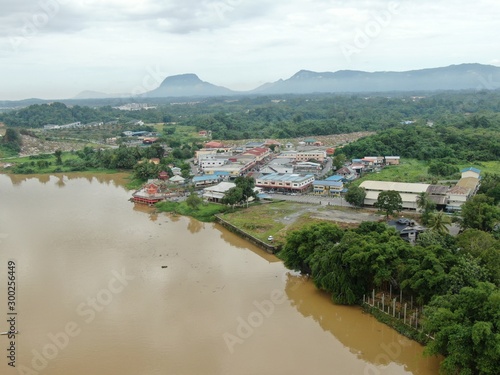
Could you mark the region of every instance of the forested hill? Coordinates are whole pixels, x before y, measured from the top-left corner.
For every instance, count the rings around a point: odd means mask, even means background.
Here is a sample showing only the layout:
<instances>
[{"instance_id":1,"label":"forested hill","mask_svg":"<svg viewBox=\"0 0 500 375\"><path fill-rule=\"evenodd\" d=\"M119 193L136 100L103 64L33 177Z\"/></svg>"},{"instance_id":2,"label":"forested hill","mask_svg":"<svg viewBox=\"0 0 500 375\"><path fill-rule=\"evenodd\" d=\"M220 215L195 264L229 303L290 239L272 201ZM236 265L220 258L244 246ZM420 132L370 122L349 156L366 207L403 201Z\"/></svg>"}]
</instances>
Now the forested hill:
<instances>
[{"instance_id":1,"label":"forested hill","mask_svg":"<svg viewBox=\"0 0 500 375\"><path fill-rule=\"evenodd\" d=\"M76 105L72 106L59 103L33 105L19 110L0 114L0 121L12 127L36 128L48 124L63 124L78 121L85 123L97 121L107 122L112 120L127 121L134 119L140 119L147 123L176 122L179 126L188 125L194 126L199 130L210 130L215 139L280 138L287 138L334 134L361 131L376 131L398 128L403 121L411 122L413 126L424 126L432 121L436 129L448 126L498 130L500 107L500 91L424 93L408 95L395 94L389 97L385 94L368 96L354 95L286 95L260 96L241 98L211 98L193 102L147 102L156 104L156 109L133 111L121 111L108 105L110 101L102 100L102 106L91 107Z\"/></svg>"},{"instance_id":2,"label":"forested hill","mask_svg":"<svg viewBox=\"0 0 500 375\"><path fill-rule=\"evenodd\" d=\"M402 157L426 160L449 158L456 160L472 162L477 161L500 160L500 128L498 118L495 125L483 127L479 125L484 118L480 117L464 124L458 124L458 127L450 126L438 126L434 127L422 126L403 126L383 131L376 135L361 139L346 146L337 152L345 154L349 158L358 157L366 155L397 155Z\"/></svg>"},{"instance_id":3,"label":"forested hill","mask_svg":"<svg viewBox=\"0 0 500 375\"><path fill-rule=\"evenodd\" d=\"M106 106L94 108L83 106L75 106L69 107L62 103L56 102L49 104L35 104L19 110L0 114L0 121L4 122L7 126L29 128L38 128L48 124L52 124L61 125L76 122L88 123L95 122L105 122L115 120L122 114L119 110Z\"/></svg>"}]
</instances>

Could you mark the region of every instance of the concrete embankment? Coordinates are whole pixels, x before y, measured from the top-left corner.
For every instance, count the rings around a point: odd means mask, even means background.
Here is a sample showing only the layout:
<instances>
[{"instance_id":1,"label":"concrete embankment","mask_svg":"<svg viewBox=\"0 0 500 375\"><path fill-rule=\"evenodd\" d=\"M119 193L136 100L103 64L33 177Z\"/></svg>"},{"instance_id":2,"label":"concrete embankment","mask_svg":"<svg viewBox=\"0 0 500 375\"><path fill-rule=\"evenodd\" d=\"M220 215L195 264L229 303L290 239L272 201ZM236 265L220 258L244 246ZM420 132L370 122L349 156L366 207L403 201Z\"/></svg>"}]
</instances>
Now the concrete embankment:
<instances>
[{"instance_id":1,"label":"concrete embankment","mask_svg":"<svg viewBox=\"0 0 500 375\"><path fill-rule=\"evenodd\" d=\"M281 250L280 246L274 245L273 243L269 243L261 240L262 239L257 238L237 227L221 218L220 216L216 215L215 217L215 221L223 226L230 231L235 233L249 241L254 244L260 247L269 253L274 254Z\"/></svg>"}]
</instances>

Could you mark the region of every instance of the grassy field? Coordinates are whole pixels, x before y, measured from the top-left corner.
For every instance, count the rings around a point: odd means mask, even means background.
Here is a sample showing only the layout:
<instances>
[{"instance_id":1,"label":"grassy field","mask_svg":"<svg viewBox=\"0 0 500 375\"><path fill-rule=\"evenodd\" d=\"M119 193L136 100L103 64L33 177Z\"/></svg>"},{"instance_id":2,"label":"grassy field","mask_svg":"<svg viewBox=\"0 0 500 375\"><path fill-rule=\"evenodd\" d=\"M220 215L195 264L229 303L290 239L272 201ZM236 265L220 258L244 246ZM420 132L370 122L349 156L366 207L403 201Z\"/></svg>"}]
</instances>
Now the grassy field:
<instances>
[{"instance_id":1,"label":"grassy field","mask_svg":"<svg viewBox=\"0 0 500 375\"><path fill-rule=\"evenodd\" d=\"M279 202L277 203L265 204L252 206L247 209L221 215L222 218L246 232L261 240L266 241L271 234L277 242L281 242L284 238L284 230L287 222L283 222L283 218L292 215L297 211L296 204L289 202Z\"/></svg>"},{"instance_id":2,"label":"grassy field","mask_svg":"<svg viewBox=\"0 0 500 375\"><path fill-rule=\"evenodd\" d=\"M6 158L15 156L18 154L14 151L13 151L10 149L1 145L0 146L0 159L2 158Z\"/></svg>"},{"instance_id":3,"label":"grassy field","mask_svg":"<svg viewBox=\"0 0 500 375\"><path fill-rule=\"evenodd\" d=\"M417 159L401 159L401 165L385 167L382 171L373 173L368 173L359 179L353 182L353 185L357 186L366 180L403 182L420 183L431 183L436 177L428 174L427 171L429 166L428 162L416 160ZM482 174L489 173L500 173L500 161L486 161L488 162L462 163L456 165L459 170L470 167L474 167L480 169ZM457 180L461 178L459 173L452 176L443 177L439 177L438 180Z\"/></svg>"},{"instance_id":4,"label":"grassy field","mask_svg":"<svg viewBox=\"0 0 500 375\"><path fill-rule=\"evenodd\" d=\"M199 220L199 221L208 222L214 221L215 215L223 212L229 209L226 206L210 203L201 204L196 210L187 205L186 202L179 202L165 201L156 204L156 208L161 212L168 212L185 216L193 217Z\"/></svg>"},{"instance_id":5,"label":"grassy field","mask_svg":"<svg viewBox=\"0 0 500 375\"><path fill-rule=\"evenodd\" d=\"M224 213L220 216L225 220L257 238L265 242L269 236L273 236L276 244L284 244L286 236L288 232L302 228L308 225L326 220L332 221L332 218L328 219L324 219L317 216L329 216L320 214L329 211L340 211L333 207L319 207L312 205L288 201L275 202L251 206L247 209ZM357 226L357 224L352 224L336 222L337 225L347 228L348 227Z\"/></svg>"}]
</instances>

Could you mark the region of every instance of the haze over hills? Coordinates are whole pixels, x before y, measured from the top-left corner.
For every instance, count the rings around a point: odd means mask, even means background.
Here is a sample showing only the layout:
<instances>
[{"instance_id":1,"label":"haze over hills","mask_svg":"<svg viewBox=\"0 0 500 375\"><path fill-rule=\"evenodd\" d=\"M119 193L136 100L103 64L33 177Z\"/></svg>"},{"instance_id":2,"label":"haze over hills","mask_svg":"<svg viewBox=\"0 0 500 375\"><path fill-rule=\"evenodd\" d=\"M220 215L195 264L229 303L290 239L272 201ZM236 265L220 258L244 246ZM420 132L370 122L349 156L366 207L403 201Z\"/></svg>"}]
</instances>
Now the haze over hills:
<instances>
[{"instance_id":1,"label":"haze over hills","mask_svg":"<svg viewBox=\"0 0 500 375\"><path fill-rule=\"evenodd\" d=\"M167 77L158 89L145 93L145 97L205 96L223 96L249 94L296 94L319 93L350 93L404 91L425 91L479 89L500 89L500 68L491 65L471 64L462 64L445 67L401 72L369 72L345 70L334 72L325 72L321 73L305 70L301 70L288 79L265 84L253 90L244 92L236 92L229 89L202 81L194 74L189 74Z\"/></svg>"},{"instance_id":2,"label":"haze over hills","mask_svg":"<svg viewBox=\"0 0 500 375\"><path fill-rule=\"evenodd\" d=\"M479 90L483 89L492 90L500 89L500 67L480 64L462 64L444 67L398 72L370 72L347 70L342 70L334 72L317 72L302 70L285 80L281 79L275 82L267 83L253 90L247 91L235 91L203 81L195 74L190 73L166 77L159 87L153 90L137 96L137 98L211 97L216 96L291 94L328 93L369 93L427 91L454 90ZM75 96L74 100L95 99L126 98L131 96L126 94L108 94L92 91L85 91Z\"/></svg>"},{"instance_id":3,"label":"haze over hills","mask_svg":"<svg viewBox=\"0 0 500 375\"><path fill-rule=\"evenodd\" d=\"M293 93L297 94L312 93L348 93L402 91L425 91L448 90L481 89L500 89L500 68L491 65L471 64L462 64L445 67L399 72L376 72L372 73L360 71L345 70L334 72L326 72L320 73L304 70L300 71L287 80L280 80L276 82L264 85L252 91L253 93L276 94Z\"/></svg>"},{"instance_id":4,"label":"haze over hills","mask_svg":"<svg viewBox=\"0 0 500 375\"><path fill-rule=\"evenodd\" d=\"M225 96L238 94L236 92L224 87L215 85L201 80L199 78L196 74L181 74L183 75L168 76L161 84L158 88L144 94L145 97L165 97L188 96L196 97L197 96Z\"/></svg>"}]
</instances>

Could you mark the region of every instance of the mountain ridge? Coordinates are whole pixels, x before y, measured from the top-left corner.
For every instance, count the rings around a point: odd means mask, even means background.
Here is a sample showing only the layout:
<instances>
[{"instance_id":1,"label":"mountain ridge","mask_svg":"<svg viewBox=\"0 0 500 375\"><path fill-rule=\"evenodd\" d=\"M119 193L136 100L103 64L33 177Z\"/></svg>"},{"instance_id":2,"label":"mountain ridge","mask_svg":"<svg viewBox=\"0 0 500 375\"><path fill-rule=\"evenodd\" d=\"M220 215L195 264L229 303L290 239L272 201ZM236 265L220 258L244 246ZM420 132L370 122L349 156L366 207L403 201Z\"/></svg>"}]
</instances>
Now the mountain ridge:
<instances>
[{"instance_id":1,"label":"mountain ridge","mask_svg":"<svg viewBox=\"0 0 500 375\"><path fill-rule=\"evenodd\" d=\"M500 67L476 63L465 63L443 67L419 69L404 71L379 71L371 72L356 70L344 70L319 72L303 69L297 72L289 78L266 83L252 90L244 91L236 91L201 80L195 73L180 74L166 77L157 88L139 95L140 98L193 97L228 96L262 94L352 93L431 91L479 89L495 90L500 88ZM89 91L84 91L75 97L84 100L86 95L90 98L109 98L113 95Z\"/></svg>"}]
</instances>

